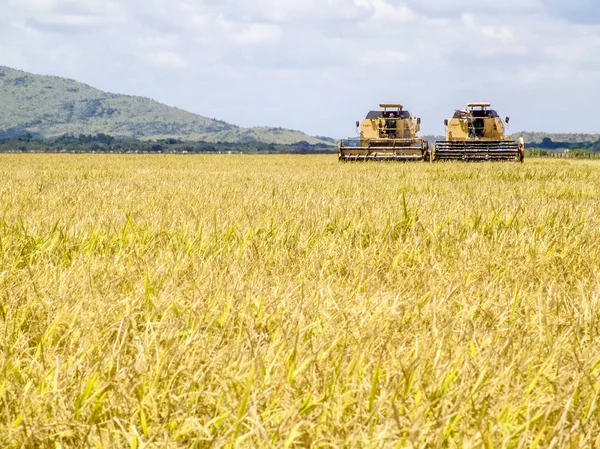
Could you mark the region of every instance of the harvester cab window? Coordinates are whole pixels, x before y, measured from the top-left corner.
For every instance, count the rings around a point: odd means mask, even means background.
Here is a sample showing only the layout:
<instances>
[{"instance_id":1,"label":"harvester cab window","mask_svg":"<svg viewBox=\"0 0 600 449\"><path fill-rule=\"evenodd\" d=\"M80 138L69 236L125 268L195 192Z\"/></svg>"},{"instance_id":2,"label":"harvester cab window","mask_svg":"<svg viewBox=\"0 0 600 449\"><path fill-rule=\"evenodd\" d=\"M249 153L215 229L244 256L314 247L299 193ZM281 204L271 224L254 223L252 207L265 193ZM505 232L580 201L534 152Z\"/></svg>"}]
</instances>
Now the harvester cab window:
<instances>
[{"instance_id":1,"label":"harvester cab window","mask_svg":"<svg viewBox=\"0 0 600 449\"><path fill-rule=\"evenodd\" d=\"M496 111L492 110L473 110L472 113L473 117L482 118L494 118L499 117Z\"/></svg>"},{"instance_id":2,"label":"harvester cab window","mask_svg":"<svg viewBox=\"0 0 600 449\"><path fill-rule=\"evenodd\" d=\"M385 125L385 133L389 136L387 137L391 137L395 136L397 127L396 116L392 111L390 114L389 112Z\"/></svg>"},{"instance_id":3,"label":"harvester cab window","mask_svg":"<svg viewBox=\"0 0 600 449\"><path fill-rule=\"evenodd\" d=\"M404 126L402 122L405 120L409 120L412 118L410 112L404 110L398 105L380 105L384 109L379 111L370 111L367 115L367 119L373 120L377 118L377 125L380 137L390 139L400 138L404 137L409 138L411 135L411 130ZM388 108L393 108L393 110L388 110Z\"/></svg>"},{"instance_id":4,"label":"harvester cab window","mask_svg":"<svg viewBox=\"0 0 600 449\"><path fill-rule=\"evenodd\" d=\"M484 120L483 118L473 118L473 119L469 121L469 137L473 138L477 138L484 137L484 133L485 129Z\"/></svg>"},{"instance_id":5,"label":"harvester cab window","mask_svg":"<svg viewBox=\"0 0 600 449\"><path fill-rule=\"evenodd\" d=\"M469 138L480 138L485 137L485 119L497 116L496 112L492 110L488 110L487 106L479 105L469 105L467 111L467 119L469 134Z\"/></svg>"}]
</instances>

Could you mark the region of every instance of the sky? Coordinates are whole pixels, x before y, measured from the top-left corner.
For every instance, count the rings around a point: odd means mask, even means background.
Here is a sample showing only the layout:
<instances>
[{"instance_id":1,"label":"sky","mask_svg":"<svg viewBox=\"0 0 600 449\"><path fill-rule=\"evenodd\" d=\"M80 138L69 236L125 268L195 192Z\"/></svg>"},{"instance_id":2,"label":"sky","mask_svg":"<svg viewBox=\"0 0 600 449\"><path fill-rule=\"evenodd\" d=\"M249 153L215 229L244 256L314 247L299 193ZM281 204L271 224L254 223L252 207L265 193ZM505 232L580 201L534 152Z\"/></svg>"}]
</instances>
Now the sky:
<instances>
[{"instance_id":1,"label":"sky","mask_svg":"<svg viewBox=\"0 0 600 449\"><path fill-rule=\"evenodd\" d=\"M186 0L0 0L0 64L36 73L68 77L111 92L150 97L160 102L241 126L279 126L337 138L355 135L355 122L382 103L402 103L414 116L421 117L423 134L444 134L443 120L470 101L489 101L501 116L511 116L511 132L526 131L599 133L600 73L600 0Z\"/></svg>"}]
</instances>

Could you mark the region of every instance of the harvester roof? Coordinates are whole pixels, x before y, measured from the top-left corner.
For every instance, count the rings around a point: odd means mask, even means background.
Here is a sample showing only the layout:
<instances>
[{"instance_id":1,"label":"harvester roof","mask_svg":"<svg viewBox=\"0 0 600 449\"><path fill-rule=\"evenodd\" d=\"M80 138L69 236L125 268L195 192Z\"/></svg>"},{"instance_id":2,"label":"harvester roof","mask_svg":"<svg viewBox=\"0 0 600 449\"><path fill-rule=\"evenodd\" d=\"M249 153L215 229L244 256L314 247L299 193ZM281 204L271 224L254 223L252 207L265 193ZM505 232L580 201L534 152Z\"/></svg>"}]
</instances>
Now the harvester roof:
<instances>
[{"instance_id":1,"label":"harvester roof","mask_svg":"<svg viewBox=\"0 0 600 449\"><path fill-rule=\"evenodd\" d=\"M469 108L479 107L486 108L491 106L491 104L486 102L475 102L473 103L468 103L467 106Z\"/></svg>"},{"instance_id":2,"label":"harvester roof","mask_svg":"<svg viewBox=\"0 0 600 449\"><path fill-rule=\"evenodd\" d=\"M401 104L380 104L380 107L384 109L392 108L396 108L400 110L403 109L403 105Z\"/></svg>"}]
</instances>

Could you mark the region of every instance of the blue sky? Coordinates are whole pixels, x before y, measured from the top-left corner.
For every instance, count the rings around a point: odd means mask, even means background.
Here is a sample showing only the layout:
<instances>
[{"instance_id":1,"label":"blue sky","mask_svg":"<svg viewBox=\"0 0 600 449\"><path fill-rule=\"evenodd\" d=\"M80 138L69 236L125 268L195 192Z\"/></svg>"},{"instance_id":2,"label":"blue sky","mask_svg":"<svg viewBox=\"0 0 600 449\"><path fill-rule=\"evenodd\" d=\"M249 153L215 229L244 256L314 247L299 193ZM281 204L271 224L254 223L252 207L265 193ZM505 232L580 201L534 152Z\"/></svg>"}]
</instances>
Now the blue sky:
<instances>
[{"instance_id":1,"label":"blue sky","mask_svg":"<svg viewBox=\"0 0 600 449\"><path fill-rule=\"evenodd\" d=\"M243 126L266 125L299 129L314 135L347 136L354 133L354 123L381 102L401 102L423 121L423 133L443 134L443 119L469 101L491 101L501 115L511 115L511 131L600 132L598 113L600 98L600 0L403 0L77 0L0 0L0 64L43 74L64 76L113 92L147 96L167 104Z\"/></svg>"}]
</instances>

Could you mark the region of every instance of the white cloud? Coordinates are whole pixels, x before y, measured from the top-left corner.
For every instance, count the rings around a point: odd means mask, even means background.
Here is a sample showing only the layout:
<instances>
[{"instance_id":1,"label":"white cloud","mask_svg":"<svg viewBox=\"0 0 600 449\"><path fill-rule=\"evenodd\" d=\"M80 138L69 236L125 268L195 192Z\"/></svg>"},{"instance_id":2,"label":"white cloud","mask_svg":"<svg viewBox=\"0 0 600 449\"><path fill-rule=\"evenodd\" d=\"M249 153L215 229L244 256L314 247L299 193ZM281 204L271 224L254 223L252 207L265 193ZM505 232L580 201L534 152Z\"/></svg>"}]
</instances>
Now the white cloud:
<instances>
[{"instance_id":1,"label":"white cloud","mask_svg":"<svg viewBox=\"0 0 600 449\"><path fill-rule=\"evenodd\" d=\"M575 64L594 59L597 53L591 54L589 48L583 46L575 47L563 44L559 44L557 45L549 45L544 51L550 58L556 61L562 61L563 63Z\"/></svg>"},{"instance_id":2,"label":"white cloud","mask_svg":"<svg viewBox=\"0 0 600 449\"><path fill-rule=\"evenodd\" d=\"M238 32L236 26L234 26L232 31L233 37L233 42L242 45L271 44L276 43L282 35L281 29L277 26L270 24L251 24L241 28Z\"/></svg>"},{"instance_id":3,"label":"white cloud","mask_svg":"<svg viewBox=\"0 0 600 449\"><path fill-rule=\"evenodd\" d=\"M481 30L482 35L506 43L515 42L515 35L513 29L507 26L497 26L499 27L492 26L487 27L482 27Z\"/></svg>"},{"instance_id":4,"label":"white cloud","mask_svg":"<svg viewBox=\"0 0 600 449\"><path fill-rule=\"evenodd\" d=\"M36 13L51 11L56 5L56 0L8 0L8 6L14 10L27 11L25 12Z\"/></svg>"},{"instance_id":5,"label":"white cloud","mask_svg":"<svg viewBox=\"0 0 600 449\"><path fill-rule=\"evenodd\" d=\"M228 11L230 15L235 15L246 20L261 20L281 23L296 22L306 19L319 21L328 20L356 20L364 13L358 1L346 0L306 0L302 1L294 0L255 0L251 2L244 2L237 0L223 0L224 10Z\"/></svg>"},{"instance_id":6,"label":"white cloud","mask_svg":"<svg viewBox=\"0 0 600 449\"><path fill-rule=\"evenodd\" d=\"M120 20L113 17L98 15L65 14L49 14L37 20L37 23L44 25L51 25L67 27L95 26L110 25L114 25L116 20Z\"/></svg>"},{"instance_id":7,"label":"white cloud","mask_svg":"<svg viewBox=\"0 0 600 449\"><path fill-rule=\"evenodd\" d=\"M373 20L379 22L407 22L415 20L416 16L410 8L405 4L394 4L384 0L354 0L355 5L365 8L371 11Z\"/></svg>"},{"instance_id":8,"label":"white cloud","mask_svg":"<svg viewBox=\"0 0 600 449\"><path fill-rule=\"evenodd\" d=\"M73 0L9 0L11 11L15 16L20 16L37 23L64 26L78 26L109 25L117 23L123 23L126 18L120 2L116 1L88 0L84 2Z\"/></svg>"},{"instance_id":9,"label":"white cloud","mask_svg":"<svg viewBox=\"0 0 600 449\"><path fill-rule=\"evenodd\" d=\"M20 34L26 39L36 42L41 38L41 32L32 27L28 26L25 22L21 21L11 23L12 27L21 32Z\"/></svg>"},{"instance_id":10,"label":"white cloud","mask_svg":"<svg viewBox=\"0 0 600 449\"><path fill-rule=\"evenodd\" d=\"M359 64L362 66L385 66L394 65L399 63L403 63L409 60L409 56L401 51L385 50L370 53L368 52L358 58Z\"/></svg>"},{"instance_id":11,"label":"white cloud","mask_svg":"<svg viewBox=\"0 0 600 449\"><path fill-rule=\"evenodd\" d=\"M153 53L148 53L143 57L152 66L160 68L179 69L187 67L187 63L185 59L179 54L175 52L169 51L161 51Z\"/></svg>"},{"instance_id":12,"label":"white cloud","mask_svg":"<svg viewBox=\"0 0 600 449\"><path fill-rule=\"evenodd\" d=\"M237 45L246 46L272 44L276 43L282 37L282 32L279 26L271 24L255 23L247 24L243 23L241 24L226 20L221 19L215 23L213 27L209 28L214 41L219 40L229 42Z\"/></svg>"},{"instance_id":13,"label":"white cloud","mask_svg":"<svg viewBox=\"0 0 600 449\"><path fill-rule=\"evenodd\" d=\"M482 14L486 15L509 14L514 16L519 15L527 15L540 12L543 9L542 0L479 0L475 1L471 0L455 0L451 1L445 0L407 0L407 4L414 10L419 13L431 17L459 17L464 14Z\"/></svg>"},{"instance_id":14,"label":"white cloud","mask_svg":"<svg viewBox=\"0 0 600 449\"><path fill-rule=\"evenodd\" d=\"M147 35L136 38L136 44L140 47L145 49L170 48L180 43L178 36L172 35Z\"/></svg>"}]
</instances>

